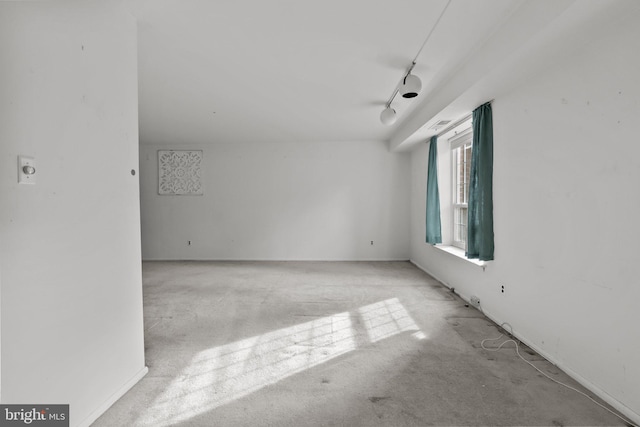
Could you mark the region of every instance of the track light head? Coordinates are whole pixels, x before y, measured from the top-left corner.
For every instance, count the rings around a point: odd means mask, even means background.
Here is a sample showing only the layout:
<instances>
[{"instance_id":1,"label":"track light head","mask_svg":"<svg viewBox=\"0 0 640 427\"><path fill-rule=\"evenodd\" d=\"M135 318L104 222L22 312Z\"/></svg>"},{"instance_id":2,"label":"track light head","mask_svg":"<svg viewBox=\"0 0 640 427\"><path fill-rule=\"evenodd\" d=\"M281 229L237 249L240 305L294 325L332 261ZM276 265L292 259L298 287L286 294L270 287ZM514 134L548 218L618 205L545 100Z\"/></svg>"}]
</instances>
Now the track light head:
<instances>
[{"instance_id":1,"label":"track light head","mask_svg":"<svg viewBox=\"0 0 640 427\"><path fill-rule=\"evenodd\" d=\"M389 106L391 105L387 105L387 107L381 112L380 117L381 122L386 125L391 125L395 123L397 118L396 111Z\"/></svg>"},{"instance_id":2,"label":"track light head","mask_svg":"<svg viewBox=\"0 0 640 427\"><path fill-rule=\"evenodd\" d=\"M390 106L396 96L399 92L403 98L413 98L417 96L422 87L422 83L418 77L411 74L411 72L415 66L416 62L426 45L432 34L435 30L450 4L451 4L452 0L448 0L445 6L421 46L414 58L404 77L394 90L390 98L386 104L386 108L382 113L380 118L383 123L389 125L394 123L396 119L395 110L391 109Z\"/></svg>"},{"instance_id":3,"label":"track light head","mask_svg":"<svg viewBox=\"0 0 640 427\"><path fill-rule=\"evenodd\" d=\"M409 73L405 77L400 88L400 92L403 98L413 98L417 96L422 87L421 80L416 76Z\"/></svg>"}]
</instances>

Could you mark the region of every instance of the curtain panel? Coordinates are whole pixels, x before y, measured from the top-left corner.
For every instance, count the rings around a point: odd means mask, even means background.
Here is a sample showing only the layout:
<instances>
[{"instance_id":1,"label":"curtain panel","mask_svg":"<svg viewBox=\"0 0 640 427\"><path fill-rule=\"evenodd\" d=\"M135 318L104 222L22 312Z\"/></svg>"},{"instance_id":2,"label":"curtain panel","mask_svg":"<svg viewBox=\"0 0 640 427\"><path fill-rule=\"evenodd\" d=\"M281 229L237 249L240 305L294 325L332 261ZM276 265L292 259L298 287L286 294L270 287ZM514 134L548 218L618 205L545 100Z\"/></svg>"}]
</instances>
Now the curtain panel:
<instances>
[{"instance_id":1,"label":"curtain panel","mask_svg":"<svg viewBox=\"0 0 640 427\"><path fill-rule=\"evenodd\" d=\"M472 154L468 206L468 231L466 257L487 261L494 259L493 203L492 198L493 152L492 108L490 103L485 103L473 111L472 121L473 131Z\"/></svg>"},{"instance_id":2,"label":"curtain panel","mask_svg":"<svg viewBox=\"0 0 640 427\"><path fill-rule=\"evenodd\" d=\"M440 206L437 170L437 136L433 136L430 140L428 163L426 203L426 242L432 244L442 243L441 227Z\"/></svg>"}]
</instances>

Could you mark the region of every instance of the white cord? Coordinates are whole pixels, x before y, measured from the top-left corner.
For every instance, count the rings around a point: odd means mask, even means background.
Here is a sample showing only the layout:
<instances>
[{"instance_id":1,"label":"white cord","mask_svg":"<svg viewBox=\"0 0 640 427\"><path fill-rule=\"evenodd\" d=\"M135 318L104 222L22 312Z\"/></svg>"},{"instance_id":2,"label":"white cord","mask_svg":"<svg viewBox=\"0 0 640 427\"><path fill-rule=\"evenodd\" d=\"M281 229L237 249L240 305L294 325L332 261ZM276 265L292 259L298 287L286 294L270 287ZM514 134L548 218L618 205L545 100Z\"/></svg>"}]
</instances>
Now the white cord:
<instances>
[{"instance_id":1,"label":"white cord","mask_svg":"<svg viewBox=\"0 0 640 427\"><path fill-rule=\"evenodd\" d=\"M515 345L516 352L520 359L521 359L547 378L556 383L578 393L587 398L597 405L614 415L627 424L632 427L638 427L638 426L595 400L591 397L583 392L573 387L551 377L521 355L519 351L519 343L513 339L508 339L502 342L498 347L493 349L487 348L483 345L487 341L496 341L504 337L504 333L497 338L493 339L484 339L481 343L482 350L491 351L498 351L506 344L512 341ZM504 323L500 326L507 325L509 324ZM509 335L513 336L512 331Z\"/></svg>"},{"instance_id":2,"label":"white cord","mask_svg":"<svg viewBox=\"0 0 640 427\"><path fill-rule=\"evenodd\" d=\"M150 330L156 326L160 323L162 322L163 318L164 317L160 317L160 320L157 321L149 327L144 330L144 332L146 332Z\"/></svg>"}]
</instances>

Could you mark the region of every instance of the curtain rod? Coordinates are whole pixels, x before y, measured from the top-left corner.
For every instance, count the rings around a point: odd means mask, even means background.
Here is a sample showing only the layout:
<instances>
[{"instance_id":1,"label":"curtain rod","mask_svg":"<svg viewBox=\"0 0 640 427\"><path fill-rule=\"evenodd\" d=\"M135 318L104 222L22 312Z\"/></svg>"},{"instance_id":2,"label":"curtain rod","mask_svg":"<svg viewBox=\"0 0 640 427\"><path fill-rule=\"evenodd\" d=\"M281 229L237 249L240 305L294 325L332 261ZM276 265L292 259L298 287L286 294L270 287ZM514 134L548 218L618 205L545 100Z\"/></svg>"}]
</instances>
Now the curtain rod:
<instances>
[{"instance_id":1,"label":"curtain rod","mask_svg":"<svg viewBox=\"0 0 640 427\"><path fill-rule=\"evenodd\" d=\"M439 137L448 132L457 126L471 118L472 118L473 113L471 113L456 121L452 124L448 126L444 129L436 134L437 135L434 136ZM493 103L495 99L491 99L491 100L485 103ZM485 104L480 104L483 105ZM425 141L428 142L430 141Z\"/></svg>"},{"instance_id":2,"label":"curtain rod","mask_svg":"<svg viewBox=\"0 0 640 427\"><path fill-rule=\"evenodd\" d=\"M462 123L472 118L472 114L469 114L456 121L452 124L448 126L440 132L434 136L439 137L448 132Z\"/></svg>"}]
</instances>

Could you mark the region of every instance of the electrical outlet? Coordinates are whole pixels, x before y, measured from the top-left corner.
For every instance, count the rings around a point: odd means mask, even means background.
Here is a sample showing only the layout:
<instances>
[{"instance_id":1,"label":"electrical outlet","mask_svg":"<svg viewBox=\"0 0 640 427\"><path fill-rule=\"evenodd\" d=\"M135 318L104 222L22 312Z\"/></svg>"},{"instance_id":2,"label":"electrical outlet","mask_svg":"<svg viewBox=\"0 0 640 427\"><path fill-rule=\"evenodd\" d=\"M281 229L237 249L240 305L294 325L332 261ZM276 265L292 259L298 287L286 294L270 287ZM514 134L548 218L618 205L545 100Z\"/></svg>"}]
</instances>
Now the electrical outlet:
<instances>
[{"instance_id":1,"label":"electrical outlet","mask_svg":"<svg viewBox=\"0 0 640 427\"><path fill-rule=\"evenodd\" d=\"M503 293L505 293L505 286L503 285L501 285L501 293L505 294Z\"/></svg>"},{"instance_id":2,"label":"electrical outlet","mask_svg":"<svg viewBox=\"0 0 640 427\"><path fill-rule=\"evenodd\" d=\"M370 245L374 246L372 245L374 245L374 241L372 241L374 240L370 241Z\"/></svg>"},{"instance_id":3,"label":"electrical outlet","mask_svg":"<svg viewBox=\"0 0 640 427\"><path fill-rule=\"evenodd\" d=\"M190 246L191 246L191 240L188 240L187 245Z\"/></svg>"},{"instance_id":4,"label":"electrical outlet","mask_svg":"<svg viewBox=\"0 0 640 427\"><path fill-rule=\"evenodd\" d=\"M23 184L32 184L32 185L36 183L36 160L32 157L24 156L20 155L22 156L18 156L18 183Z\"/></svg>"},{"instance_id":5,"label":"electrical outlet","mask_svg":"<svg viewBox=\"0 0 640 427\"><path fill-rule=\"evenodd\" d=\"M470 304L475 307L478 308L480 307L480 301L478 297L476 296L471 296L470 299Z\"/></svg>"}]
</instances>

